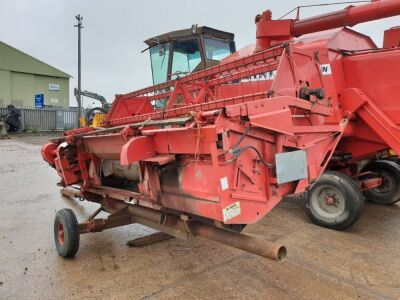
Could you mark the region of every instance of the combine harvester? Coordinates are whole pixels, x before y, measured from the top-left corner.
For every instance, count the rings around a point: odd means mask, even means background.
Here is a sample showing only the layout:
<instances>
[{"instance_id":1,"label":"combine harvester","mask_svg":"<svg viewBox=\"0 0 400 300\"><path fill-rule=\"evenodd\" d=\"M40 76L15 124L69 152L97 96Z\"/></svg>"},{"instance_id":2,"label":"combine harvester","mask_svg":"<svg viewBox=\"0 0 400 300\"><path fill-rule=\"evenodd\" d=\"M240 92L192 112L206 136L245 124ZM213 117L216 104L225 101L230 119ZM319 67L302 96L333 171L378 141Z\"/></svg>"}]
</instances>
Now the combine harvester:
<instances>
[{"instance_id":1,"label":"combine harvester","mask_svg":"<svg viewBox=\"0 0 400 300\"><path fill-rule=\"evenodd\" d=\"M73 257L78 250L80 234L136 223L140 223L176 237L187 239L193 236L203 237L275 260L283 260L286 248L278 243L240 233L245 226L259 221L286 196L305 193L305 209L311 220L318 225L334 229L343 229L354 223L360 216L365 199L382 204L392 204L400 199L400 170L395 153L400 153L400 27L385 31L383 48L378 48L371 38L346 27L369 21L400 15L400 0L381 0L306 19L287 19L273 20L271 12L267 11L256 17L256 44L235 52L233 35L205 27L194 27L147 40L151 57L154 85L116 98L102 127L83 128L64 132L63 136L43 146L41 155L60 175L64 194L97 203L101 206L88 220L79 224L72 210L64 209L56 214L54 231L57 250L62 257ZM101 210L111 214L105 219L94 218Z\"/></svg>"}]
</instances>

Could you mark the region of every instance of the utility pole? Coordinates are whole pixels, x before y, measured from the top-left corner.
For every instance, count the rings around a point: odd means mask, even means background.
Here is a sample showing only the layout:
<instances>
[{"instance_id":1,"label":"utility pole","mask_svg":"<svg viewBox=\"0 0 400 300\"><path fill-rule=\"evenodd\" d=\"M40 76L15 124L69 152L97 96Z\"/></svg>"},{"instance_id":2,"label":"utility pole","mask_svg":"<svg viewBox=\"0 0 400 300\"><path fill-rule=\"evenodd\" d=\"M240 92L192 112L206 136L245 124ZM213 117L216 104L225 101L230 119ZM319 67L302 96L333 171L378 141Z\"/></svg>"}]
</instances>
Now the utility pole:
<instances>
[{"instance_id":1,"label":"utility pole","mask_svg":"<svg viewBox=\"0 0 400 300\"><path fill-rule=\"evenodd\" d=\"M78 105L77 122L77 126L79 129L80 125L80 119L82 112L82 108L81 87L81 29L83 28L82 23L83 17L79 14L75 17L78 22L74 27L78 27L78 92L76 96L77 101Z\"/></svg>"}]
</instances>

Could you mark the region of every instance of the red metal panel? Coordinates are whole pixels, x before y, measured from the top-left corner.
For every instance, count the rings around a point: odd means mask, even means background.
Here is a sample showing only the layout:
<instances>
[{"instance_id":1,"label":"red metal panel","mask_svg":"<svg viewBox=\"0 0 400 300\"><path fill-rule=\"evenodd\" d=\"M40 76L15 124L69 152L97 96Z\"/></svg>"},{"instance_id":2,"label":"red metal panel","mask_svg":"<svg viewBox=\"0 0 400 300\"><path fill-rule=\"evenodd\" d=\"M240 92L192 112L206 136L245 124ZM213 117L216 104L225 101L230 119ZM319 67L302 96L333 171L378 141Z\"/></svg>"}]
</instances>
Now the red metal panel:
<instances>
[{"instance_id":1,"label":"red metal panel","mask_svg":"<svg viewBox=\"0 0 400 300\"><path fill-rule=\"evenodd\" d=\"M346 82L348 87L358 88L368 95L378 107L394 121L400 125L400 103L393 99L400 99L400 80L398 80L398 70L400 70L400 49L394 49L392 50L380 51L372 53L361 54L345 57L343 61Z\"/></svg>"},{"instance_id":2,"label":"red metal panel","mask_svg":"<svg viewBox=\"0 0 400 300\"><path fill-rule=\"evenodd\" d=\"M388 49L391 48L396 48L400 47L400 27L395 27L385 31L384 36L384 38L383 47Z\"/></svg>"},{"instance_id":3,"label":"red metal panel","mask_svg":"<svg viewBox=\"0 0 400 300\"><path fill-rule=\"evenodd\" d=\"M342 92L343 110L346 112L355 113L390 147L397 153L400 153L400 127L392 120L362 91L358 89L351 88Z\"/></svg>"},{"instance_id":4,"label":"red metal panel","mask_svg":"<svg viewBox=\"0 0 400 300\"><path fill-rule=\"evenodd\" d=\"M127 166L133 163L152 157L156 155L156 150L154 142L153 137L149 136L140 136L131 138L126 144L123 145L120 154L120 161L122 166Z\"/></svg>"},{"instance_id":5,"label":"red metal panel","mask_svg":"<svg viewBox=\"0 0 400 300\"><path fill-rule=\"evenodd\" d=\"M56 154L56 150L57 148L55 144L51 142L48 143L42 146L41 151L42 158L46 161L51 165L54 166L55 162Z\"/></svg>"},{"instance_id":6,"label":"red metal panel","mask_svg":"<svg viewBox=\"0 0 400 300\"><path fill-rule=\"evenodd\" d=\"M91 153L95 153L98 158L104 159L115 160L119 160L120 156L121 150L126 141L120 134L106 134L108 135L96 136L89 136L83 138L87 151Z\"/></svg>"}]
</instances>

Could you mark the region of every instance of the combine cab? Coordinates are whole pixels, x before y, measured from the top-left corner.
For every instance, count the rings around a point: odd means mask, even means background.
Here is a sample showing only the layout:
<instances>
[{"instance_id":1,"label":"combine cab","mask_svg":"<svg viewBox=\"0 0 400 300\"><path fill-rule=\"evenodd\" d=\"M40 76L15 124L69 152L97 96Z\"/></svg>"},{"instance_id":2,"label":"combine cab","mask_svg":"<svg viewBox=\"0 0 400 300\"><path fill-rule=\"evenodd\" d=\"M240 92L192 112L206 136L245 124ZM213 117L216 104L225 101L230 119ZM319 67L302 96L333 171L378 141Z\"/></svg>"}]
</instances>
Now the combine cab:
<instances>
[{"instance_id":1,"label":"combine cab","mask_svg":"<svg viewBox=\"0 0 400 300\"><path fill-rule=\"evenodd\" d=\"M193 25L191 29L175 31L151 38L145 41L149 48L152 69L153 83L155 85L179 78L190 73L195 72L218 65L220 61L235 52L234 34L207 27L200 27Z\"/></svg>"},{"instance_id":2,"label":"combine cab","mask_svg":"<svg viewBox=\"0 0 400 300\"><path fill-rule=\"evenodd\" d=\"M61 179L64 194L82 198L99 204L99 210L79 225L71 209L57 212L54 230L58 253L65 258L76 254L79 243L79 234L97 231L133 223L140 223L180 238L201 236L263 256L277 260L283 259L286 253L285 246L241 233L245 226L264 218L285 196L304 193L306 213L315 224L334 229L345 229L356 221L360 215L365 199L382 204L392 204L400 199L400 171L396 153L400 153L400 54L398 29L387 31L384 48L378 48L369 37L343 26L347 26L400 14L400 2L396 0L382 0L348 8L306 20L292 19L273 20L271 12L266 11L256 17L256 43L234 53L233 35L204 27L163 35L146 41L150 48L154 86L117 96L102 127L78 129L64 132L63 136L43 146L41 155L57 172ZM99 211L110 212L108 219L94 219Z\"/></svg>"},{"instance_id":3,"label":"combine cab","mask_svg":"<svg viewBox=\"0 0 400 300\"><path fill-rule=\"evenodd\" d=\"M207 27L200 27L193 25L191 29L175 31L151 38L145 41L149 48L152 72L153 84L155 85L163 83L167 81L179 79L193 72L195 72L218 65L220 61L235 52L234 34ZM156 100L154 103L156 109L164 109L167 102L165 98L164 100Z\"/></svg>"}]
</instances>

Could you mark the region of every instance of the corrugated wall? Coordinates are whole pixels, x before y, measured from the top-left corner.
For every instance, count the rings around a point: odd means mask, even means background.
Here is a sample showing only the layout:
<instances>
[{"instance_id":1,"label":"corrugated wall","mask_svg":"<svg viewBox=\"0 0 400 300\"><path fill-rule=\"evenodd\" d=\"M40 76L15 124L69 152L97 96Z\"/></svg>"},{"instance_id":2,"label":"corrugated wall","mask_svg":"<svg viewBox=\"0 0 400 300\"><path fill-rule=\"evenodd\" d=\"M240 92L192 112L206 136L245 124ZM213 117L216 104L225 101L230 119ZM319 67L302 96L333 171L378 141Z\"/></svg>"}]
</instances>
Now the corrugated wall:
<instances>
[{"instance_id":1,"label":"corrugated wall","mask_svg":"<svg viewBox=\"0 0 400 300\"><path fill-rule=\"evenodd\" d=\"M44 94L44 104L48 106L54 106L68 108L69 104L69 79L63 78L57 78L46 76L13 72L0 70L0 106L5 106L9 104L12 104L18 107L30 107L35 105L35 94ZM49 85L57 86L59 90L50 90Z\"/></svg>"},{"instance_id":2,"label":"corrugated wall","mask_svg":"<svg viewBox=\"0 0 400 300\"><path fill-rule=\"evenodd\" d=\"M21 116L20 118L21 122L21 126L20 130L24 131L35 132L58 131L63 131L69 129L76 128L77 109L45 109L25 108L20 109ZM8 113L7 108L0 108L0 115L4 115Z\"/></svg>"},{"instance_id":3,"label":"corrugated wall","mask_svg":"<svg viewBox=\"0 0 400 300\"><path fill-rule=\"evenodd\" d=\"M9 104L13 104L20 107L35 107L34 99L36 94L44 94L45 105L69 108L69 75L33 57L0 41L0 106L5 106Z\"/></svg>"}]
</instances>

